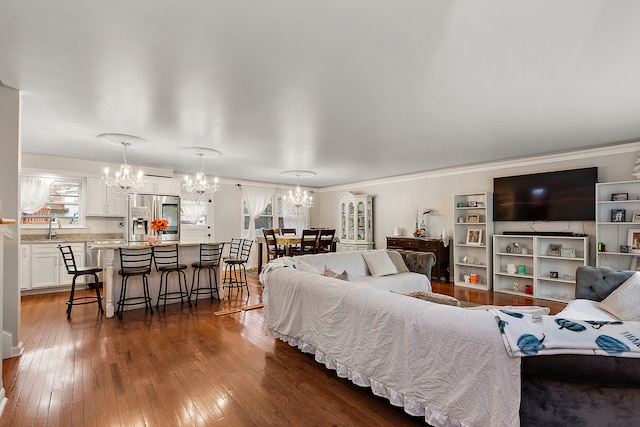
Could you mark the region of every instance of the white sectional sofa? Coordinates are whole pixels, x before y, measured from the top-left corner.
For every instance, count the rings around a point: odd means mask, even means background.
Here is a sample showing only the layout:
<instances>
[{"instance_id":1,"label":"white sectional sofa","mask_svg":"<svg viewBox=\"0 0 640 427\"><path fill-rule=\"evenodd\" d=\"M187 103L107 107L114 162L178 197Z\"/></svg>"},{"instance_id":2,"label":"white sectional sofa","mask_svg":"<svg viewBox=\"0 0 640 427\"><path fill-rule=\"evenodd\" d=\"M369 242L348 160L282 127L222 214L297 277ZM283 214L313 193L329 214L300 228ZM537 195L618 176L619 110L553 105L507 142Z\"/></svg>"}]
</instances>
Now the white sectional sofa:
<instances>
[{"instance_id":1,"label":"white sectional sofa","mask_svg":"<svg viewBox=\"0 0 640 427\"><path fill-rule=\"evenodd\" d=\"M305 352L314 354L317 361L358 385L371 388L374 394L435 426L603 426L628 426L637 424L640 414L640 359L578 354L562 354L531 357L509 357L494 316L490 311L470 310L429 302L392 292L395 282L391 280L372 286L359 259L353 253L338 253L328 257L316 255L278 261L279 267L269 263L260 277L263 286L264 314L270 333L275 337ZM600 301L633 273L581 266L577 272L577 297ZM325 267L349 270L361 281L348 282L318 274ZM571 306L562 316L579 316ZM588 312L585 317L594 317L598 313Z\"/></svg>"}]
</instances>

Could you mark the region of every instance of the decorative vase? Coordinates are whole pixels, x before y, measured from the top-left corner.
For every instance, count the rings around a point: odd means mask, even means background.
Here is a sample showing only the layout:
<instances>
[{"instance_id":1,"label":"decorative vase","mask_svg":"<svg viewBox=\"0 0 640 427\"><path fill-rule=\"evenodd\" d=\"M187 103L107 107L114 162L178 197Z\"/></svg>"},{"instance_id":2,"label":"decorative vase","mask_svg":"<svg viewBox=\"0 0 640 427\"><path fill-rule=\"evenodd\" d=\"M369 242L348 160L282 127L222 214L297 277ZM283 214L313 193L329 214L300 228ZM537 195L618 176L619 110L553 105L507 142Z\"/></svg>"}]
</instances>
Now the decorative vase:
<instances>
[{"instance_id":1,"label":"decorative vase","mask_svg":"<svg viewBox=\"0 0 640 427\"><path fill-rule=\"evenodd\" d=\"M415 237L419 237L421 235L421 231L418 225L418 223L416 220L413 236Z\"/></svg>"}]
</instances>

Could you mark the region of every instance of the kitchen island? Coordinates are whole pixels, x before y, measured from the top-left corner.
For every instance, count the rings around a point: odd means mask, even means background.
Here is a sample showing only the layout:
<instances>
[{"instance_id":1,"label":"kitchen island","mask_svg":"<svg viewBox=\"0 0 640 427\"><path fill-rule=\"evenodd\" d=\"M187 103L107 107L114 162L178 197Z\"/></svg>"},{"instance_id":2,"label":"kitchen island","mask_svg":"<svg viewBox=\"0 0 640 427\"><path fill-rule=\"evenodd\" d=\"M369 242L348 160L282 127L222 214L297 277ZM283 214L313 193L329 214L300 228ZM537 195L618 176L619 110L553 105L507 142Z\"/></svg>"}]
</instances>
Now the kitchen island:
<instances>
[{"instance_id":1,"label":"kitchen island","mask_svg":"<svg viewBox=\"0 0 640 427\"><path fill-rule=\"evenodd\" d=\"M95 245L94 250L100 250L102 258L102 265L104 269L103 277L104 309L107 317L114 317L115 307L121 290L122 278L118 273L120 269L120 259L118 249L122 247L134 248L176 244L174 242L151 244L145 243L113 244ZM179 242L179 262L188 266L185 272L187 279L187 290L191 289L193 273L192 263L199 261L199 253L200 243L187 243ZM155 267L152 262L151 273L148 277L150 294L154 307L157 302L160 280L160 273L156 272ZM223 274L223 265L222 260L216 274L218 281L219 299L224 299ZM169 287L170 292L178 290L178 279L176 274L170 274ZM208 280L208 275L202 272L201 285L203 280ZM167 304L180 302L179 299L167 300ZM138 282L131 282L128 289L133 289ZM209 298L208 294L201 294L199 298ZM210 244L221 244L224 242L213 242ZM140 293L143 290L140 285Z\"/></svg>"}]
</instances>

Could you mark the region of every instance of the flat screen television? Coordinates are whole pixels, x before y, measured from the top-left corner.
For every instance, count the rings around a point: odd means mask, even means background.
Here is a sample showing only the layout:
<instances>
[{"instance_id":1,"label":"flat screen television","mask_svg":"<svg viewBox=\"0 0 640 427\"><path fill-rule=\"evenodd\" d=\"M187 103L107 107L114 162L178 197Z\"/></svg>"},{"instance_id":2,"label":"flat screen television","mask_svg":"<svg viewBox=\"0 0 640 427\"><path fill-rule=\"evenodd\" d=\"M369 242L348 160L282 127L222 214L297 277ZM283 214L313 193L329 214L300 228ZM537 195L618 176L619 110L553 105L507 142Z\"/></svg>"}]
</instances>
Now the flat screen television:
<instances>
[{"instance_id":1,"label":"flat screen television","mask_svg":"<svg viewBox=\"0 0 640 427\"><path fill-rule=\"evenodd\" d=\"M494 204L493 217L494 221L595 221L595 185L597 181L597 167L494 178Z\"/></svg>"}]
</instances>

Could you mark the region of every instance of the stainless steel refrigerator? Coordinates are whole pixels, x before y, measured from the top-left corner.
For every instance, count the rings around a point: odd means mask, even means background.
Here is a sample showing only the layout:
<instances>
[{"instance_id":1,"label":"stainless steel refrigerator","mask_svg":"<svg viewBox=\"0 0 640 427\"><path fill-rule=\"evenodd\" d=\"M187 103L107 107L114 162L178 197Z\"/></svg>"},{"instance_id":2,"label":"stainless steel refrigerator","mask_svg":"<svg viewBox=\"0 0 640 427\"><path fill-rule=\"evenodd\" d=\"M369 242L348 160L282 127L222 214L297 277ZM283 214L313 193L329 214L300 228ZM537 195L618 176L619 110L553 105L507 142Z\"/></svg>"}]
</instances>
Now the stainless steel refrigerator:
<instances>
[{"instance_id":1,"label":"stainless steel refrigerator","mask_svg":"<svg viewBox=\"0 0 640 427\"><path fill-rule=\"evenodd\" d=\"M133 243L138 242L148 242L148 237L154 234L150 227L152 219L166 219L168 222L168 229L163 232L163 241L180 241L180 196L144 194L137 194L129 198L129 204L127 224L128 228L128 241Z\"/></svg>"}]
</instances>

